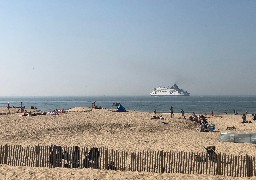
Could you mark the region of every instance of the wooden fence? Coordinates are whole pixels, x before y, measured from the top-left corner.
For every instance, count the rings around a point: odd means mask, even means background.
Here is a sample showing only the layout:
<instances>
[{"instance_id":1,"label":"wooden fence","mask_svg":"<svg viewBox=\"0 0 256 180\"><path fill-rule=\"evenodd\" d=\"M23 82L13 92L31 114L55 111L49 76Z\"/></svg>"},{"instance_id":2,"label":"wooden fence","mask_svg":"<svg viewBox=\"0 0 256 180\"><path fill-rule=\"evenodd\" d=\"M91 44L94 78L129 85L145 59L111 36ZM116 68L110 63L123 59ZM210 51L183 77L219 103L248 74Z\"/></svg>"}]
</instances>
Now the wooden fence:
<instances>
[{"instance_id":1,"label":"wooden fence","mask_svg":"<svg viewBox=\"0 0 256 180\"><path fill-rule=\"evenodd\" d=\"M113 149L103 148L70 147L52 146L32 146L24 147L20 145L0 145L0 164L5 164L13 166L47 167L52 168L58 167L67 168L89 168L113 170L128 171L140 171L160 173L174 173L197 174L202 174L219 175L239 177L250 177L256 175L256 169L255 158L247 155L245 156L240 156L228 155L219 153L214 159L206 153L180 152L149 151L135 152L118 151Z\"/></svg>"}]
</instances>

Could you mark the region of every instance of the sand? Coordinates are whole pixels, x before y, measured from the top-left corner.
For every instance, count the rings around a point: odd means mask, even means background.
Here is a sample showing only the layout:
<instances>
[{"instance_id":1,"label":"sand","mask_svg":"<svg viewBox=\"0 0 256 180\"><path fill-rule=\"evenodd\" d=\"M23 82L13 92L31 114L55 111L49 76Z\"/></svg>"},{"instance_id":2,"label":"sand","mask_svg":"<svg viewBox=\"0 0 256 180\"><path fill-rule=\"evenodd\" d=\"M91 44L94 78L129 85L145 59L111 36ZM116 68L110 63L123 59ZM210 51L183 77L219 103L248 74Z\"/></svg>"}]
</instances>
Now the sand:
<instances>
[{"instance_id":1,"label":"sand","mask_svg":"<svg viewBox=\"0 0 256 180\"><path fill-rule=\"evenodd\" d=\"M240 144L219 142L220 132L256 132L256 121L249 124L241 124L242 119L240 115L234 115L208 116L208 123L214 123L219 132L200 132L196 130L197 126L193 122L183 119L180 114L175 114L173 119L169 114L162 114L165 120L151 120L153 113L133 111L122 113L113 112L109 109L74 108L57 116L21 116L12 110L11 114L5 115L0 115L0 120L1 126L0 133L1 145L8 144L27 146L30 145L48 145L55 144L63 146L72 146L77 145L82 147L86 146L90 147L94 146L101 147L106 147L118 150L132 151L153 150L197 152L205 152L204 147L211 145L216 146L216 151L228 154L241 155L249 154L256 157L256 145L247 143ZM83 169L65 169L57 168L53 169L45 168L17 167L2 165L0 169L1 170L0 179L4 178L9 179L59 179L79 179L83 178L94 179L173 179L221 179L230 177L203 175L171 174L161 174L141 172L126 172ZM228 131L225 129L229 126L235 126L236 130ZM247 115L248 120L252 119L252 115ZM0 112L5 112L5 109L1 109ZM191 114L184 114L188 116Z\"/></svg>"},{"instance_id":2,"label":"sand","mask_svg":"<svg viewBox=\"0 0 256 180\"><path fill-rule=\"evenodd\" d=\"M96 180L105 179L109 179L113 180L120 179L147 179L151 180L155 179L159 180L166 179L200 179L204 180L208 179L217 180L225 179L229 180L234 179L246 179L244 178L239 178L219 176L205 175L178 174L169 174L165 173L161 174L157 173L137 172L133 172L125 171L127 172L113 171L102 170L88 169L74 169L56 168L52 169L46 168L21 167L15 167L9 166L3 165L5 166L0 166L0 179L17 179L21 180L30 179L71 179L92 179ZM252 179L256 179L256 178L249 178Z\"/></svg>"}]
</instances>

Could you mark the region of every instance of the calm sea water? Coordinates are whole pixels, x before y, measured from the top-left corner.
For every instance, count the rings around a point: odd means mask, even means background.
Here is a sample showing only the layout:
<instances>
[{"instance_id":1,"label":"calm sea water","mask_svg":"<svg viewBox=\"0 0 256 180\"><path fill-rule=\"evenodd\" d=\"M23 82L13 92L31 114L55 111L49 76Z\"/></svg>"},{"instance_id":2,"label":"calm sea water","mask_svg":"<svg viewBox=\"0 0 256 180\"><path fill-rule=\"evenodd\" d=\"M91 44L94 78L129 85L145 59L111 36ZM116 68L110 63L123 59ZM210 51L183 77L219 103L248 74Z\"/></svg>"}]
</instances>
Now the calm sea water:
<instances>
[{"instance_id":1,"label":"calm sea water","mask_svg":"<svg viewBox=\"0 0 256 180\"><path fill-rule=\"evenodd\" d=\"M128 110L134 110L141 111L152 112L156 109L157 112L169 112L171 105L174 109L174 112L179 112L182 108L185 112L206 113L210 113L212 112L220 114L225 112L232 113L235 108L239 113L243 113L247 111L249 113L256 113L256 96L244 97L246 96L200 96L178 97L160 97L140 96L131 97L133 96L125 97L103 97L0 97L0 107L6 107L8 102L9 102L11 106L20 106L21 101L25 107L35 106L44 111L50 111L56 109L67 109L78 106L89 107L91 106L92 102L96 101L96 106L101 106L107 108L113 108L112 105L115 102L119 102Z\"/></svg>"}]
</instances>

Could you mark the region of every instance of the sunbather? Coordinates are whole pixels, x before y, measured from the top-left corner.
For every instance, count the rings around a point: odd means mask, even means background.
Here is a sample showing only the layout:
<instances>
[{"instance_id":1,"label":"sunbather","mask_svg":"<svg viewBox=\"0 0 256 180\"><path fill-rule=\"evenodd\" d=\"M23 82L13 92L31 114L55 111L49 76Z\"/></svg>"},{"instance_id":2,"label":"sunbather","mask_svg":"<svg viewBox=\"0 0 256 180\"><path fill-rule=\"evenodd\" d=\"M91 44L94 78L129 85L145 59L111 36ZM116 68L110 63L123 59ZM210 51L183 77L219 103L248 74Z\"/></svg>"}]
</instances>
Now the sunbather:
<instances>
[{"instance_id":1,"label":"sunbather","mask_svg":"<svg viewBox=\"0 0 256 180\"><path fill-rule=\"evenodd\" d=\"M242 117L242 123L253 123L251 121L247 121L246 118L246 114L243 114Z\"/></svg>"},{"instance_id":2,"label":"sunbather","mask_svg":"<svg viewBox=\"0 0 256 180\"><path fill-rule=\"evenodd\" d=\"M153 115L151 118L152 119L160 119L160 117L158 116Z\"/></svg>"},{"instance_id":3,"label":"sunbather","mask_svg":"<svg viewBox=\"0 0 256 180\"><path fill-rule=\"evenodd\" d=\"M253 120L256 120L256 114L252 114L253 116Z\"/></svg>"}]
</instances>

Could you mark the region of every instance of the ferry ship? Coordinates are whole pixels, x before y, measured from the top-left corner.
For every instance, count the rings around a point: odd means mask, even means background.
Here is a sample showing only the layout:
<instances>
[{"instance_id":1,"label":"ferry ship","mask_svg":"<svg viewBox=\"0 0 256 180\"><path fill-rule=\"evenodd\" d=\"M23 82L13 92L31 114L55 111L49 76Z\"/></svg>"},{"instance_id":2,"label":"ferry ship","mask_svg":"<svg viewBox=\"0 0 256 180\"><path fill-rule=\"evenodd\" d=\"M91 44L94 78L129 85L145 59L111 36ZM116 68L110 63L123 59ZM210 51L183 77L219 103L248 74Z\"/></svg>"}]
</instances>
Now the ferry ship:
<instances>
[{"instance_id":1,"label":"ferry ship","mask_svg":"<svg viewBox=\"0 0 256 180\"><path fill-rule=\"evenodd\" d=\"M185 90L179 88L177 84L174 84L171 88L167 87L168 88L163 87L159 87L155 88L154 89L150 94L152 96L188 96L191 94L186 91L183 91Z\"/></svg>"}]
</instances>

